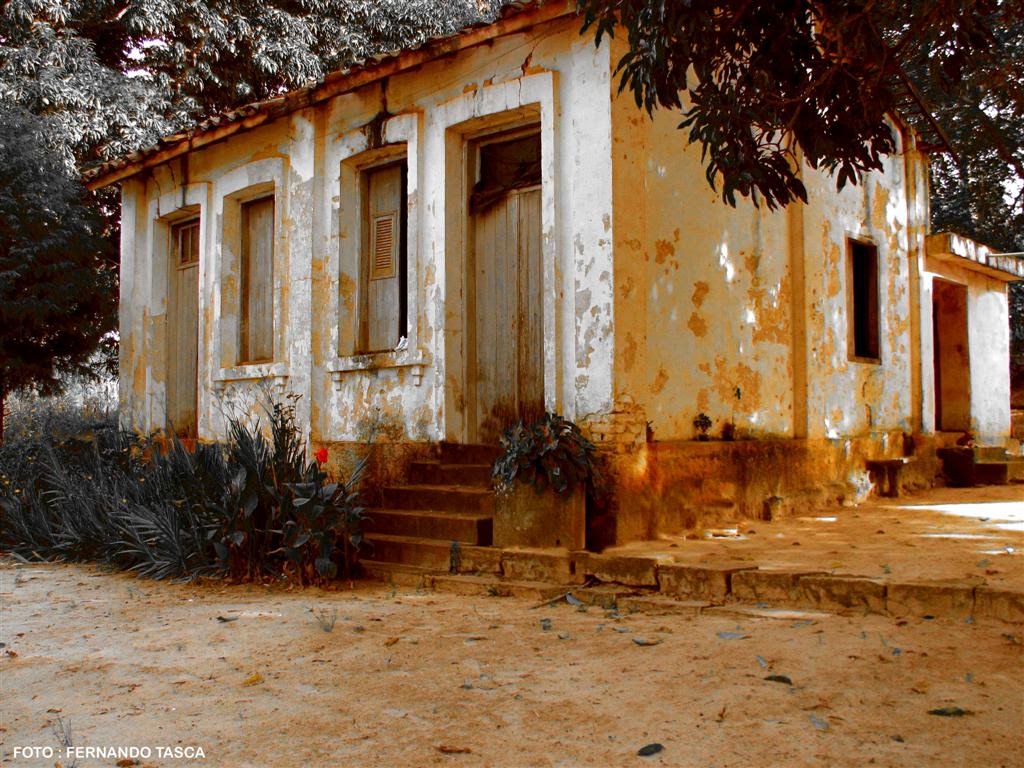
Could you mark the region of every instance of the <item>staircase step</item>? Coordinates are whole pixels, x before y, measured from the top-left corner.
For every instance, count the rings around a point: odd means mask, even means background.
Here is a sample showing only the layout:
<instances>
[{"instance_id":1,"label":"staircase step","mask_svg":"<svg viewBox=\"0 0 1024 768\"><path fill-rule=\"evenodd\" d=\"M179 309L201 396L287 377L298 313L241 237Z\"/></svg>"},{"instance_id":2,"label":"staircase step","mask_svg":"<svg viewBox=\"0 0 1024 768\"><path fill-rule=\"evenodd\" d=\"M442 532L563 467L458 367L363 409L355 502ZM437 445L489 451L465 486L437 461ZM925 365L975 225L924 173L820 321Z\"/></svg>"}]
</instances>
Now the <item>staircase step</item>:
<instances>
[{"instance_id":1,"label":"staircase step","mask_svg":"<svg viewBox=\"0 0 1024 768\"><path fill-rule=\"evenodd\" d=\"M460 485L486 488L490 488L491 478L491 464L452 464L435 461L415 461L410 464L409 471L409 481L414 484Z\"/></svg>"},{"instance_id":2,"label":"staircase step","mask_svg":"<svg viewBox=\"0 0 1024 768\"><path fill-rule=\"evenodd\" d=\"M463 444L443 442L440 445L440 458L443 463L458 464L483 464L492 465L495 459L501 454L500 446L477 444Z\"/></svg>"},{"instance_id":3,"label":"staircase step","mask_svg":"<svg viewBox=\"0 0 1024 768\"><path fill-rule=\"evenodd\" d=\"M979 485L1006 485L1009 480L1009 475L1010 461L977 461L973 467L973 483Z\"/></svg>"},{"instance_id":4,"label":"staircase step","mask_svg":"<svg viewBox=\"0 0 1024 768\"><path fill-rule=\"evenodd\" d=\"M426 588L431 587L434 573L431 569L408 565L370 560L360 560L359 564L363 577L403 587Z\"/></svg>"},{"instance_id":5,"label":"staircase step","mask_svg":"<svg viewBox=\"0 0 1024 768\"><path fill-rule=\"evenodd\" d=\"M393 563L420 567L434 572L449 573L452 555L452 541L418 538L410 536L370 533L365 536L365 556L376 562ZM491 547L460 544L458 551L459 573L501 573L501 550Z\"/></svg>"},{"instance_id":6,"label":"staircase step","mask_svg":"<svg viewBox=\"0 0 1024 768\"><path fill-rule=\"evenodd\" d=\"M491 576L457 575L441 574L433 576L432 585L434 590L462 595L483 595L497 597L516 597L529 599L535 601L550 600L566 592L566 587L544 582L506 580Z\"/></svg>"},{"instance_id":7,"label":"staircase step","mask_svg":"<svg viewBox=\"0 0 1024 768\"><path fill-rule=\"evenodd\" d=\"M412 510L428 509L433 510L491 512L494 506L493 493L490 489L469 486L449 485L418 484L414 485L388 486L382 489L382 506L386 508Z\"/></svg>"},{"instance_id":8,"label":"staircase step","mask_svg":"<svg viewBox=\"0 0 1024 768\"><path fill-rule=\"evenodd\" d=\"M1006 449L1001 446L973 446L972 451L976 462L1003 461L1008 460L1008 455Z\"/></svg>"},{"instance_id":9,"label":"staircase step","mask_svg":"<svg viewBox=\"0 0 1024 768\"><path fill-rule=\"evenodd\" d=\"M390 509L368 509L362 527L365 534L385 534L439 540L449 543L453 541L475 545L489 546L492 542L493 523L490 514L477 512L453 512L422 510Z\"/></svg>"}]
</instances>

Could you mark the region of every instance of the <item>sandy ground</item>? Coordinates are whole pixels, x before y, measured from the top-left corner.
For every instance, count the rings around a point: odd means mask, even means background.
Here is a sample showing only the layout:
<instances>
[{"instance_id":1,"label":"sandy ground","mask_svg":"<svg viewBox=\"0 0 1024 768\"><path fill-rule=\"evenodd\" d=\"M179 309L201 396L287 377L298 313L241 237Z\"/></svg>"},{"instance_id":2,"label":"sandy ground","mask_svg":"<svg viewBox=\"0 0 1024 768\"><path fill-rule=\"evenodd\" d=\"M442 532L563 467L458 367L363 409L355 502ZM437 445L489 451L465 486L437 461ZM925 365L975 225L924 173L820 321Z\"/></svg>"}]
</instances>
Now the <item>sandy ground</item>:
<instances>
[{"instance_id":1,"label":"sandy ground","mask_svg":"<svg viewBox=\"0 0 1024 768\"><path fill-rule=\"evenodd\" d=\"M154 766L865 766L1024 766L1024 675L1021 626L802 613L783 620L724 612L701 615L619 615L595 608L583 611L565 603L542 608L516 598L473 597L391 590L366 582L339 593L262 587L157 583L74 565L23 565L0 563L0 761L6 766L74 765L61 749L57 727L69 725L75 747L148 747L153 755L138 764ZM205 759L157 758L157 747L202 748ZM54 758L26 759L13 755L25 747L54 748ZM928 714L946 706L969 711L959 718ZM664 750L650 757L637 756L638 749L656 741ZM80 767L118 765L110 759L77 759ZM787 676L792 684L764 679L770 675Z\"/></svg>"}]
</instances>

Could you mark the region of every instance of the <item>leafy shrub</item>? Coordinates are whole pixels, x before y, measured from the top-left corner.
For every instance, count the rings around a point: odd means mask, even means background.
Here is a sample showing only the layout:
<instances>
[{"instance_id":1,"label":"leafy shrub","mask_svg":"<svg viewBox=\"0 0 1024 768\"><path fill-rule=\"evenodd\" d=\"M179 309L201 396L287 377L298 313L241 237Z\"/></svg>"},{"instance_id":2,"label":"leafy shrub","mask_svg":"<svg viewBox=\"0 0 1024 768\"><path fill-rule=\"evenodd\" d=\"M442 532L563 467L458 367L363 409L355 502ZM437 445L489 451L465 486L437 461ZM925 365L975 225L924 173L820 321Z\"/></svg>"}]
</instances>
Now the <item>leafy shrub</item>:
<instances>
[{"instance_id":1,"label":"leafy shrub","mask_svg":"<svg viewBox=\"0 0 1024 768\"><path fill-rule=\"evenodd\" d=\"M53 440L43 437L0 446L0 545L26 558L100 561L156 578L225 574L238 579L286 577L304 584L352 574L361 538L362 508L357 505L357 489L368 459L361 460L346 483L329 483L318 461L307 462L303 442L295 422L294 405L277 403L268 409L270 439L255 425L231 419L228 443L198 445L193 452L185 449L175 437L167 441L144 441L109 426L86 433L73 440Z\"/></svg>"},{"instance_id":2,"label":"leafy shrub","mask_svg":"<svg viewBox=\"0 0 1024 768\"><path fill-rule=\"evenodd\" d=\"M502 452L492 468L492 478L498 493L509 492L516 480L532 484L539 492L551 486L557 493L564 493L579 485L595 487L600 485L600 477L595 461L595 446L582 435L577 425L557 415L546 412L542 418L526 426L521 420L505 431L500 440Z\"/></svg>"}]
</instances>

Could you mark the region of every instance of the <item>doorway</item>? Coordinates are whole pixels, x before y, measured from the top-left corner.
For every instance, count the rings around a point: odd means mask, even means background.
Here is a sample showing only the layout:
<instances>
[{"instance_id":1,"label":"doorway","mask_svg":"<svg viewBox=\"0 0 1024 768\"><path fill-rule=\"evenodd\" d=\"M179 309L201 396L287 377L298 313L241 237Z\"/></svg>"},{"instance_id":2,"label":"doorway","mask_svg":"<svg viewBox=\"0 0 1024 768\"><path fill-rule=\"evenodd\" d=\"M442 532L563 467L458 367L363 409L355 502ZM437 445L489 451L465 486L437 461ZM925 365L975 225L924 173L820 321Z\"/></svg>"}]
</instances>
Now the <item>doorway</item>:
<instances>
[{"instance_id":1,"label":"doorway","mask_svg":"<svg viewBox=\"0 0 1024 768\"><path fill-rule=\"evenodd\" d=\"M937 279L933 283L933 339L935 410L936 430L941 431L960 431L965 432L970 430L970 383L967 314L967 286Z\"/></svg>"},{"instance_id":2,"label":"doorway","mask_svg":"<svg viewBox=\"0 0 1024 768\"><path fill-rule=\"evenodd\" d=\"M484 138L470 144L471 193L469 199L469 255L468 327L472 337L469 344L468 381L469 442L496 444L503 430L519 419L529 422L542 416L544 408L542 295L543 275L541 224L541 136L536 128Z\"/></svg>"},{"instance_id":3,"label":"doorway","mask_svg":"<svg viewBox=\"0 0 1024 768\"><path fill-rule=\"evenodd\" d=\"M168 345L167 414L168 424L180 438L197 438L198 384L198 295L200 224L198 217L170 225L170 305L168 315Z\"/></svg>"}]
</instances>

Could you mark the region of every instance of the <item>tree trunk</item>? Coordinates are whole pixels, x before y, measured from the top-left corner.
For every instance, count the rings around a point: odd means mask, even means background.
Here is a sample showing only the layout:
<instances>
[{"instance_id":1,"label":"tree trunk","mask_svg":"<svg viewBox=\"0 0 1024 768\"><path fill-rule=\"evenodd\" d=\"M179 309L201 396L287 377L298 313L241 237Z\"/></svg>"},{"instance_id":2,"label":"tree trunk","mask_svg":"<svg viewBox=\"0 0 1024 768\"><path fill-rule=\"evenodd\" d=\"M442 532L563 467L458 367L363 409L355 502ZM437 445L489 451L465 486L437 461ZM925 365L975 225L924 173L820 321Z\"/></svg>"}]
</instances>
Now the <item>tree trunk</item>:
<instances>
[{"instance_id":1,"label":"tree trunk","mask_svg":"<svg viewBox=\"0 0 1024 768\"><path fill-rule=\"evenodd\" d=\"M0 445L2 445L4 441L5 412L6 408L6 391L0 386Z\"/></svg>"}]
</instances>

